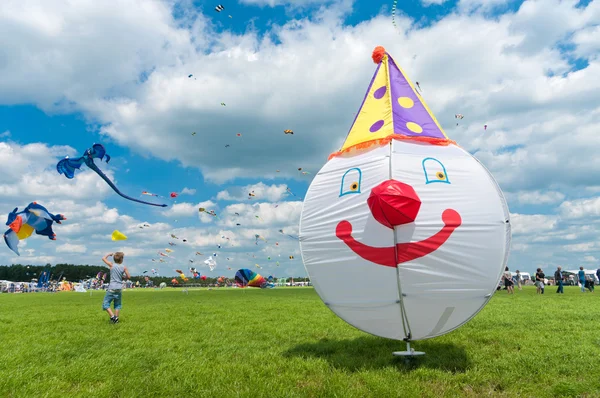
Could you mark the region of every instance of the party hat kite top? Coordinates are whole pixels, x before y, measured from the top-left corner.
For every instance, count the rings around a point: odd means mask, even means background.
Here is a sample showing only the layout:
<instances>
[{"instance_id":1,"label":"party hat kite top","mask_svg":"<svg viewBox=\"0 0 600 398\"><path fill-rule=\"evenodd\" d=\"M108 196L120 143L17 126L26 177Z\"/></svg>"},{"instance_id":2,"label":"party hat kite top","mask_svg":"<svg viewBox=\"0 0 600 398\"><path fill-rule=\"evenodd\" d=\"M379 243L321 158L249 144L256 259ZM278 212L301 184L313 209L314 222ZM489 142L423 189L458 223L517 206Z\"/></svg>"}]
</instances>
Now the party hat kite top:
<instances>
[{"instance_id":1,"label":"party hat kite top","mask_svg":"<svg viewBox=\"0 0 600 398\"><path fill-rule=\"evenodd\" d=\"M448 139L435 117L403 71L396 64L382 46L375 48L372 58L378 65L363 102L345 141L340 151L331 155L331 157L355 149L366 148L373 145L387 143L392 139L401 139L422 141L437 145L447 145L454 142Z\"/></svg>"}]
</instances>

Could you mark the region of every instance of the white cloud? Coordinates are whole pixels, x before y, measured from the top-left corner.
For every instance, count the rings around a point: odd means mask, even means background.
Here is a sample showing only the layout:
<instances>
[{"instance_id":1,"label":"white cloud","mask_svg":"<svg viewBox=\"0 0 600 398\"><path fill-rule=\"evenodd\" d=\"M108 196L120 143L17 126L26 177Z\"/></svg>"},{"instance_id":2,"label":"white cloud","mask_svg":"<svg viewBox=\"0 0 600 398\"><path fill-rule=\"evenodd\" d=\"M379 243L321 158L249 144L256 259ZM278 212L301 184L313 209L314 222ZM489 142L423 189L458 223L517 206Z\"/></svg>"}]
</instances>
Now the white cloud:
<instances>
[{"instance_id":1,"label":"white cloud","mask_svg":"<svg viewBox=\"0 0 600 398\"><path fill-rule=\"evenodd\" d=\"M343 12L324 14L314 20L291 20L282 26L274 25L271 33L278 43L251 30L240 36L214 31L206 18L192 9L186 9L186 24L177 24L167 2L135 3L105 2L99 7L56 0L33 6L4 5L0 13L8 37L20 37L23 42L7 43L9 62L0 80L1 102L34 102L47 109L62 98L101 122L103 133L136 151L200 168L208 181L223 182L237 177L278 176L298 178L297 166L316 171L324 162L328 154L338 148L358 107L374 68L369 56L374 45L383 44L414 80L420 80L429 104L453 138L478 155L504 185L520 189L541 189L551 175L553 184L583 185L585 178L579 171L578 158L590 158L589 168L600 167L594 155L600 118L598 106L600 62L591 58L588 68L562 76L571 67L555 45L570 32L582 31L599 21L595 3L577 9L574 2L525 2L517 13L488 19L473 11L503 5L506 1L461 1L460 12L419 30L408 17L398 17L399 35L385 14L351 27L340 24ZM459 128L454 127L453 115L458 111L466 116ZM297 134L287 137L281 131L291 127ZM147 81L135 85L141 73L148 75ZM517 151L500 152L504 147L521 146ZM337 11L347 9L348 4L336 3ZM106 22L110 20L111 32L105 33ZM117 95L105 95L118 86ZM489 126L487 133L480 127L486 122ZM192 72L197 80L186 78ZM78 27L86 26L83 35ZM556 75L547 77L549 69ZM126 41L113 38L128 37Z\"/></svg>"},{"instance_id":2,"label":"white cloud","mask_svg":"<svg viewBox=\"0 0 600 398\"><path fill-rule=\"evenodd\" d=\"M288 188L286 184L279 184L267 185L261 182L249 185L242 187L231 187L218 193L216 198L217 200L232 201L242 201L246 200L253 201L257 201L264 200L272 202L277 202L288 196L287 189Z\"/></svg>"},{"instance_id":3,"label":"white cloud","mask_svg":"<svg viewBox=\"0 0 600 398\"><path fill-rule=\"evenodd\" d=\"M197 215L200 220L204 223L208 223L213 221L214 217L204 212L200 212L198 208L204 208L208 211L213 210L217 211L218 207L215 203L209 200L195 204L184 202L175 204L163 212L164 215L171 218L186 217Z\"/></svg>"},{"instance_id":4,"label":"white cloud","mask_svg":"<svg viewBox=\"0 0 600 398\"><path fill-rule=\"evenodd\" d=\"M585 243L580 243L564 245L563 248L568 251L571 252L588 252L593 250L597 250L599 247L597 243L595 242L583 242Z\"/></svg>"},{"instance_id":5,"label":"white cloud","mask_svg":"<svg viewBox=\"0 0 600 398\"><path fill-rule=\"evenodd\" d=\"M183 195L194 195L196 193L196 189L184 187L181 192L180 194Z\"/></svg>"},{"instance_id":6,"label":"white cloud","mask_svg":"<svg viewBox=\"0 0 600 398\"><path fill-rule=\"evenodd\" d=\"M449 0L421 0L421 3L425 6L436 5L440 5L448 1Z\"/></svg>"},{"instance_id":7,"label":"white cloud","mask_svg":"<svg viewBox=\"0 0 600 398\"><path fill-rule=\"evenodd\" d=\"M510 218L511 218L512 232L514 235L533 234L538 234L553 230L557 224L557 216L534 214L536 215L516 214L511 213Z\"/></svg>"},{"instance_id":8,"label":"white cloud","mask_svg":"<svg viewBox=\"0 0 600 398\"><path fill-rule=\"evenodd\" d=\"M88 250L87 249L85 245L79 245L75 244L65 243L66 244L58 245L56 248L56 252L59 253L84 253Z\"/></svg>"},{"instance_id":9,"label":"white cloud","mask_svg":"<svg viewBox=\"0 0 600 398\"><path fill-rule=\"evenodd\" d=\"M534 191L529 191L521 192L517 193L517 199L520 203L525 204L533 204L537 205L546 204L552 204L560 202L564 200L565 196L562 192L552 191L544 191L536 190Z\"/></svg>"},{"instance_id":10,"label":"white cloud","mask_svg":"<svg viewBox=\"0 0 600 398\"><path fill-rule=\"evenodd\" d=\"M567 218L600 217L600 197L593 197L595 198L576 199L578 200L567 201L563 202L560 206L560 210L563 216Z\"/></svg>"},{"instance_id":11,"label":"white cloud","mask_svg":"<svg viewBox=\"0 0 600 398\"><path fill-rule=\"evenodd\" d=\"M6 138L11 136L11 134L9 130L7 130L2 133L0 133L0 138Z\"/></svg>"},{"instance_id":12,"label":"white cloud","mask_svg":"<svg viewBox=\"0 0 600 398\"><path fill-rule=\"evenodd\" d=\"M75 178L70 180L63 175L58 174L56 170L56 163L66 155L73 155L75 152L73 148L66 146L50 146L40 143L27 144L22 146L12 142L0 142L0 162L3 166L3 171L0 175L0 199L10 199L13 203L15 199L28 203L32 201L53 199L68 198L83 200L102 198L112 189L96 173L84 166L81 172L76 172ZM112 170L104 168L104 172L109 178L113 178Z\"/></svg>"},{"instance_id":13,"label":"white cloud","mask_svg":"<svg viewBox=\"0 0 600 398\"><path fill-rule=\"evenodd\" d=\"M217 224L229 227L234 227L239 223L243 227L257 227L259 228L269 226L273 227L293 224L297 227L300 219L300 215L302 208L302 202L293 202L289 201L276 205L269 203L260 203L248 204L240 203L227 206L222 212Z\"/></svg>"},{"instance_id":14,"label":"white cloud","mask_svg":"<svg viewBox=\"0 0 600 398\"><path fill-rule=\"evenodd\" d=\"M296 0L292 1L286 0L240 0L239 3L250 5L262 7L269 7L284 6L297 8L306 6L310 5L327 4L335 3L340 0ZM223 11L226 12L227 10Z\"/></svg>"}]
</instances>

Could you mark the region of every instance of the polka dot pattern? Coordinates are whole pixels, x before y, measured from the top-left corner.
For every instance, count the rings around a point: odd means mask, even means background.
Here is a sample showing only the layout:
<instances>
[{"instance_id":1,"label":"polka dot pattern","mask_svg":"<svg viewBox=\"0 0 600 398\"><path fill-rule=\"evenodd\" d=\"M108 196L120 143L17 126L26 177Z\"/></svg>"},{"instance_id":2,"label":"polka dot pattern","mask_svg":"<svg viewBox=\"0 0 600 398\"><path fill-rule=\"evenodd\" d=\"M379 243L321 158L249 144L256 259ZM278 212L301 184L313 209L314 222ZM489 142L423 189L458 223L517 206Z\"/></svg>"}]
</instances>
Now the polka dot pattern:
<instances>
[{"instance_id":1,"label":"polka dot pattern","mask_svg":"<svg viewBox=\"0 0 600 398\"><path fill-rule=\"evenodd\" d=\"M376 99L382 99L385 94L387 90L387 86L383 86L379 88L374 92L373 97Z\"/></svg>"},{"instance_id":2,"label":"polka dot pattern","mask_svg":"<svg viewBox=\"0 0 600 398\"><path fill-rule=\"evenodd\" d=\"M418 134L423 132L423 128L417 124L413 122L407 122L406 125L407 128L411 131Z\"/></svg>"},{"instance_id":3,"label":"polka dot pattern","mask_svg":"<svg viewBox=\"0 0 600 398\"><path fill-rule=\"evenodd\" d=\"M381 128L384 124L385 123L384 120L380 120L372 124L369 130L372 133L374 133L381 129Z\"/></svg>"},{"instance_id":4,"label":"polka dot pattern","mask_svg":"<svg viewBox=\"0 0 600 398\"><path fill-rule=\"evenodd\" d=\"M412 108L414 106L414 102L411 98L407 97L400 97L399 99L398 97L398 102L401 107L408 109Z\"/></svg>"}]
</instances>

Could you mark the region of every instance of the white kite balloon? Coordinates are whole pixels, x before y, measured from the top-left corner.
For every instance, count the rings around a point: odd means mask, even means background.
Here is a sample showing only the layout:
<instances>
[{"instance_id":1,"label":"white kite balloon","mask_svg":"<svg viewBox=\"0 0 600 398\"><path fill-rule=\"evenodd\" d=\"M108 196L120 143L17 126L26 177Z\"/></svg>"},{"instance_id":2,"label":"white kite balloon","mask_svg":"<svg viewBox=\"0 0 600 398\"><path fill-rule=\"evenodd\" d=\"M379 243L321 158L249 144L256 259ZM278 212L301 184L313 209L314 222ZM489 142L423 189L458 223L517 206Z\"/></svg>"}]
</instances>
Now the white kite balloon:
<instances>
[{"instance_id":1,"label":"white kite balloon","mask_svg":"<svg viewBox=\"0 0 600 398\"><path fill-rule=\"evenodd\" d=\"M431 112L404 73L382 47L376 47L372 58L378 66L360 110L340 151L333 154L311 183L304 202L300 225L301 250L305 267L318 294L328 307L342 319L359 329L374 335L408 342L440 336L462 326L483 308L495 290L507 261L511 237L509 211L503 194L488 170L476 159L448 138ZM398 354L410 355L410 350Z\"/></svg>"}]
</instances>

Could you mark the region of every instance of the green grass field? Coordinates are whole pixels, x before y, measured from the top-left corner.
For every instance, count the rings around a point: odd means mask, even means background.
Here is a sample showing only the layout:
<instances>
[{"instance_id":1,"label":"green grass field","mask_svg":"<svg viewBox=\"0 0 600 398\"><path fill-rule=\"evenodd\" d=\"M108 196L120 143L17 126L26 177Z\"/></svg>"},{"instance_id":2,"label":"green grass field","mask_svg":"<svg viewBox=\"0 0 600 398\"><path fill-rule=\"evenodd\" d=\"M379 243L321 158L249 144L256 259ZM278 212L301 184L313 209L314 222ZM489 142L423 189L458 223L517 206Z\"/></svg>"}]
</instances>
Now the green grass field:
<instances>
[{"instance_id":1,"label":"green grass field","mask_svg":"<svg viewBox=\"0 0 600 398\"><path fill-rule=\"evenodd\" d=\"M312 288L190 290L189 296L176 289L127 291L123 293L123 308L120 325L111 325L101 307L104 292L74 293L0 294L0 397L84 396L107 397L123 396L290 397L424 397L463 396L600 397L600 292L582 294L577 287L566 287L564 296L555 295L553 287L546 288L546 295L536 295L532 286L511 296L499 291L484 310L465 326L443 337L414 343L414 349L425 351L428 355L408 363L391 355L392 351L404 349L404 343L371 336L351 327L327 309Z\"/></svg>"}]
</instances>

